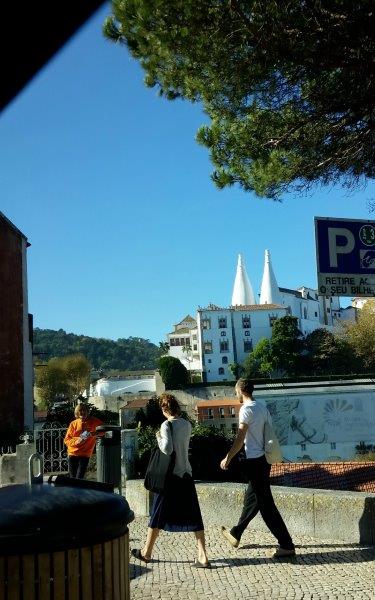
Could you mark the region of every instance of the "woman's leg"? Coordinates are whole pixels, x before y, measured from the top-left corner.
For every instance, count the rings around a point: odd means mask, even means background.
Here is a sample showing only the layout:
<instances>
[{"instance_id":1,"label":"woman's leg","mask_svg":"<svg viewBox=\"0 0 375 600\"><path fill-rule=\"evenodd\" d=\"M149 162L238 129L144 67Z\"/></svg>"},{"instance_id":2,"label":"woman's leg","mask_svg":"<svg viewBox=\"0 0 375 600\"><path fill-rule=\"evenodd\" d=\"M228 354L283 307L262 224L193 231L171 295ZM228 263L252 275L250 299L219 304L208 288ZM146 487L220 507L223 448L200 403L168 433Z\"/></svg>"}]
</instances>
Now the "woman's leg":
<instances>
[{"instance_id":1,"label":"woman's leg","mask_svg":"<svg viewBox=\"0 0 375 600\"><path fill-rule=\"evenodd\" d=\"M197 542L198 557L198 561L203 564L207 564L208 563L208 559L206 551L205 542L205 537L204 530L202 530L194 532Z\"/></svg>"},{"instance_id":2,"label":"woman's leg","mask_svg":"<svg viewBox=\"0 0 375 600\"><path fill-rule=\"evenodd\" d=\"M154 545L157 538L160 532L160 529L155 528L151 528L149 527L147 532L147 536L145 544L141 552L142 556L147 559L151 559Z\"/></svg>"}]
</instances>

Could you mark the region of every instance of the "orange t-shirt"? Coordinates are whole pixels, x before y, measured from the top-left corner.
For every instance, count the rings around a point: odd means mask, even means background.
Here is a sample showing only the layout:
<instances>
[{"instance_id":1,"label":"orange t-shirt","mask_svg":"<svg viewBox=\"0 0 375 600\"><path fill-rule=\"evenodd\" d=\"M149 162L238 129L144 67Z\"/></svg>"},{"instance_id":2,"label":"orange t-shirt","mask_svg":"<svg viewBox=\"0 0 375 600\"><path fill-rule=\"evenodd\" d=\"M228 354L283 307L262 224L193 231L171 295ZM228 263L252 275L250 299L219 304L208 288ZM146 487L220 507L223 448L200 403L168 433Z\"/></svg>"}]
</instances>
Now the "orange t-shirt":
<instances>
[{"instance_id":1,"label":"orange t-shirt","mask_svg":"<svg viewBox=\"0 0 375 600\"><path fill-rule=\"evenodd\" d=\"M64 441L67 447L68 455L73 456L89 457L92 455L96 442L96 436L90 436L82 441L80 436L83 431L86 431L91 433L95 433L96 427L102 425L102 421L94 417L90 417L85 420L79 418L71 422L68 428Z\"/></svg>"}]
</instances>

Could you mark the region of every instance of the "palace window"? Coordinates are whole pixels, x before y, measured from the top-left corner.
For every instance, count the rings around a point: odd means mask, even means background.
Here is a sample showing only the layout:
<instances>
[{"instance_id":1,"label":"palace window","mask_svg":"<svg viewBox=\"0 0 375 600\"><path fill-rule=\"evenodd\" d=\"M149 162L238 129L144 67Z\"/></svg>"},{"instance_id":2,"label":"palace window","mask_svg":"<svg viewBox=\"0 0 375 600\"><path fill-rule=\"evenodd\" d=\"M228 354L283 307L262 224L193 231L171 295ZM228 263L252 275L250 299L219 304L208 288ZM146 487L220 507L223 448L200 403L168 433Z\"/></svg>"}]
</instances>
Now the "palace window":
<instances>
[{"instance_id":1,"label":"palace window","mask_svg":"<svg viewBox=\"0 0 375 600\"><path fill-rule=\"evenodd\" d=\"M220 407L222 408L219 408L219 412L221 420L223 418L225 418L224 408Z\"/></svg>"},{"instance_id":2,"label":"palace window","mask_svg":"<svg viewBox=\"0 0 375 600\"><path fill-rule=\"evenodd\" d=\"M305 443L301 443L300 445L301 447L301 451L306 451L306 445Z\"/></svg>"},{"instance_id":3,"label":"palace window","mask_svg":"<svg viewBox=\"0 0 375 600\"><path fill-rule=\"evenodd\" d=\"M221 334L222 337L225 337L226 335L226 331L222 331Z\"/></svg>"},{"instance_id":4,"label":"palace window","mask_svg":"<svg viewBox=\"0 0 375 600\"><path fill-rule=\"evenodd\" d=\"M219 375L224 375L224 371L225 372L223 367L220 367L218 370Z\"/></svg>"},{"instance_id":5,"label":"palace window","mask_svg":"<svg viewBox=\"0 0 375 600\"><path fill-rule=\"evenodd\" d=\"M245 329L249 329L251 326L250 316L248 315L243 315L242 318L242 327Z\"/></svg>"},{"instance_id":6,"label":"palace window","mask_svg":"<svg viewBox=\"0 0 375 600\"><path fill-rule=\"evenodd\" d=\"M246 336L250 336L250 331L245 331L244 334Z\"/></svg>"},{"instance_id":7,"label":"palace window","mask_svg":"<svg viewBox=\"0 0 375 600\"><path fill-rule=\"evenodd\" d=\"M227 356L223 356L222 359L222 364L227 364L228 362L228 358Z\"/></svg>"},{"instance_id":8,"label":"palace window","mask_svg":"<svg viewBox=\"0 0 375 600\"><path fill-rule=\"evenodd\" d=\"M269 323L270 327L272 327L274 323L277 319L278 318L277 316L273 316L269 315Z\"/></svg>"},{"instance_id":9,"label":"palace window","mask_svg":"<svg viewBox=\"0 0 375 600\"><path fill-rule=\"evenodd\" d=\"M218 320L218 326L220 329L225 328L227 328L227 318L225 317L219 317Z\"/></svg>"},{"instance_id":10,"label":"palace window","mask_svg":"<svg viewBox=\"0 0 375 600\"><path fill-rule=\"evenodd\" d=\"M220 352L228 352L229 350L229 343L226 339L225 341L220 341Z\"/></svg>"},{"instance_id":11,"label":"palace window","mask_svg":"<svg viewBox=\"0 0 375 600\"><path fill-rule=\"evenodd\" d=\"M211 341L208 341L204 342L204 353L208 354L213 352L212 346L212 342Z\"/></svg>"},{"instance_id":12,"label":"palace window","mask_svg":"<svg viewBox=\"0 0 375 600\"><path fill-rule=\"evenodd\" d=\"M253 345L251 340L247 340L245 341L244 342L244 352L251 352L253 349Z\"/></svg>"},{"instance_id":13,"label":"palace window","mask_svg":"<svg viewBox=\"0 0 375 600\"><path fill-rule=\"evenodd\" d=\"M203 319L202 320L202 329L207 330L211 328L211 319L209 318L205 318Z\"/></svg>"}]
</instances>

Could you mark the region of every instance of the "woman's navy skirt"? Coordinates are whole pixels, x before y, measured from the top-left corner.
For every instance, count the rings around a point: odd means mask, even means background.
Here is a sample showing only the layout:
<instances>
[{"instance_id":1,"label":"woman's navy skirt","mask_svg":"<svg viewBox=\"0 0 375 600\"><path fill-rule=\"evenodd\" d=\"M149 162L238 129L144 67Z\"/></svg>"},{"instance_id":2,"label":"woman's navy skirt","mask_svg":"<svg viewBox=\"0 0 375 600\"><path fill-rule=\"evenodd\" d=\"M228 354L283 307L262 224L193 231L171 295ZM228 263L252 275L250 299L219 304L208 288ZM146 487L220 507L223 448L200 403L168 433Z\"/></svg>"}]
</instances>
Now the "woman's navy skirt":
<instances>
[{"instance_id":1,"label":"woman's navy skirt","mask_svg":"<svg viewBox=\"0 0 375 600\"><path fill-rule=\"evenodd\" d=\"M151 513L149 524L149 528L157 528L172 532L189 532L200 531L204 529L201 513L193 478L186 473L182 478L175 475L169 477L164 494L154 494L154 498Z\"/></svg>"}]
</instances>

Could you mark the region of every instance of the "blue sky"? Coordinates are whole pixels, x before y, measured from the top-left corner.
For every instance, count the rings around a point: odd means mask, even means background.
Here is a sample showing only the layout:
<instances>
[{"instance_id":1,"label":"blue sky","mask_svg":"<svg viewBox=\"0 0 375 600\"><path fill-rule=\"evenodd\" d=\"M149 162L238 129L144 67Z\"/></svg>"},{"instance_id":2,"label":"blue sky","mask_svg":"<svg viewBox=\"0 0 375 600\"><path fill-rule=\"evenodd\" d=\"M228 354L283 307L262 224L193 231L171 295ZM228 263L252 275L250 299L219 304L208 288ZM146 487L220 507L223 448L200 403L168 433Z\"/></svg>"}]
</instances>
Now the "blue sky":
<instances>
[{"instance_id":1,"label":"blue sky","mask_svg":"<svg viewBox=\"0 0 375 600\"><path fill-rule=\"evenodd\" d=\"M31 243L28 253L29 309L34 315L34 326L114 339L132 336L145 337L156 343L184 316L211 302L225 307L230 304L238 252L243 254L254 291L259 292L263 267L264 249L270 249L276 278L281 287L317 286L313 216L369 219L367 201L375 196L375 183L370 183L351 194L341 187L318 189L306 196L286 195L281 204L258 198L234 188L218 191L210 180L211 165L206 150L195 143L195 131L206 119L200 107L179 101L171 102L158 98L156 92L145 87L141 70L124 48L106 41L101 34L102 23L109 10L108 6L102 9L39 74L0 116L0 151L1 211L23 231Z\"/></svg>"}]
</instances>

